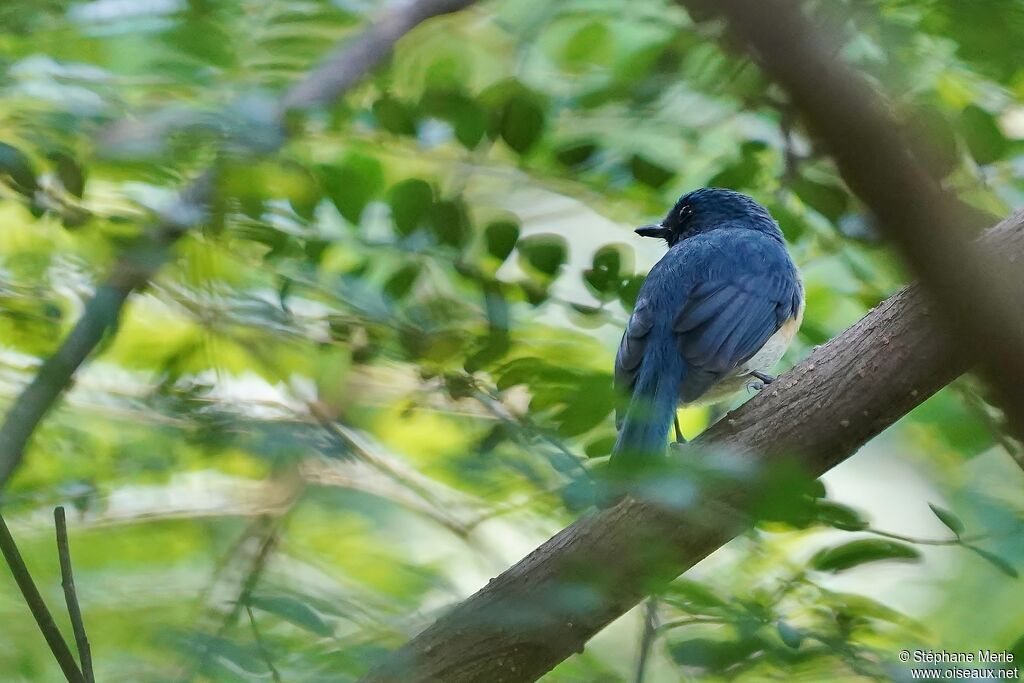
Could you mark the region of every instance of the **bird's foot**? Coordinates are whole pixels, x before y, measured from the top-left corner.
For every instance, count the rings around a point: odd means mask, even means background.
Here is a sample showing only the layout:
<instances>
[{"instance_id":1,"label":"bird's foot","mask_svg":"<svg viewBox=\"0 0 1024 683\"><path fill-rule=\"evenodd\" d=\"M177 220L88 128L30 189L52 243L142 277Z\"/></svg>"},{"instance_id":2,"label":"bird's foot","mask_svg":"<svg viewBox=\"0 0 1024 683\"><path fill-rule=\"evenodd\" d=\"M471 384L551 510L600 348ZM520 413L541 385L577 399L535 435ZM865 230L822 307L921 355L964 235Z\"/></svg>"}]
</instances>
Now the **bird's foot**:
<instances>
[{"instance_id":1,"label":"bird's foot","mask_svg":"<svg viewBox=\"0 0 1024 683\"><path fill-rule=\"evenodd\" d=\"M761 391L766 386L775 381L776 377L757 371L751 371L750 374L757 379L752 380L746 384L747 390L752 393Z\"/></svg>"}]
</instances>

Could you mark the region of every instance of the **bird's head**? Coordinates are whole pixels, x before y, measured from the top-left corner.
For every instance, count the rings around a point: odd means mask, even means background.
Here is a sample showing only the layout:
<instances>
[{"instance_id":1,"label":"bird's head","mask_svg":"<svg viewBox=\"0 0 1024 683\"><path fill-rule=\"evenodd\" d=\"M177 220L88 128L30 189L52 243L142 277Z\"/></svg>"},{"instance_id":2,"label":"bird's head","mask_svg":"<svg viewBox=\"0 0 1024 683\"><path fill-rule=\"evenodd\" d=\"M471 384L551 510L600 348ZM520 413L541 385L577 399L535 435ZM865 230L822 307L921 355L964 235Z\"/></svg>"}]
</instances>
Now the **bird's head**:
<instances>
[{"instance_id":1,"label":"bird's head","mask_svg":"<svg viewBox=\"0 0 1024 683\"><path fill-rule=\"evenodd\" d=\"M683 195L660 223L643 226L634 231L641 236L664 239L670 247L683 240L698 234L723 227L736 228L747 228L768 233L781 240L781 232L768 210L746 195L731 190L718 188L702 188Z\"/></svg>"}]
</instances>

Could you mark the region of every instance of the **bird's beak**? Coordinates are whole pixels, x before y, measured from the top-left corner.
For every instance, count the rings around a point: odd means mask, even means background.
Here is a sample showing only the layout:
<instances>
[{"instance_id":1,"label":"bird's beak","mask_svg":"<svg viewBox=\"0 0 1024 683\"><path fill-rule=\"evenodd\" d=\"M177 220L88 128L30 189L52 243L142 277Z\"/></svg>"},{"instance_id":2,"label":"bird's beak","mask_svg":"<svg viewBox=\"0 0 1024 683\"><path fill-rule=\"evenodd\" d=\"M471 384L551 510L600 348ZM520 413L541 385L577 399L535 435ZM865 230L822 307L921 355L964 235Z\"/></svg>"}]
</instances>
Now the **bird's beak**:
<instances>
[{"instance_id":1,"label":"bird's beak","mask_svg":"<svg viewBox=\"0 0 1024 683\"><path fill-rule=\"evenodd\" d=\"M652 224L639 227L640 228L635 229L635 233L643 237L661 238L665 239L668 237L670 230L659 224Z\"/></svg>"}]
</instances>

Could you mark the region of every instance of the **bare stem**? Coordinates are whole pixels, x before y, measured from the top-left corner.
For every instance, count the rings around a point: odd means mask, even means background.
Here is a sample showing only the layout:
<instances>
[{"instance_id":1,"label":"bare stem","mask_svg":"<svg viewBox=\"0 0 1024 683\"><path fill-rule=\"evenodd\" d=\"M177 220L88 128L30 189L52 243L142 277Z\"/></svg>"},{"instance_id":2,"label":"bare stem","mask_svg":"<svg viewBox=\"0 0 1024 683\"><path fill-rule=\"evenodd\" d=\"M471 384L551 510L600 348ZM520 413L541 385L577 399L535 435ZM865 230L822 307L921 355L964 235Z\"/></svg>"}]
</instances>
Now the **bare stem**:
<instances>
[{"instance_id":1,"label":"bare stem","mask_svg":"<svg viewBox=\"0 0 1024 683\"><path fill-rule=\"evenodd\" d=\"M643 683L651 650L658 628L658 598L652 596L646 601L643 628L640 639L637 664L633 683Z\"/></svg>"},{"instance_id":2,"label":"bare stem","mask_svg":"<svg viewBox=\"0 0 1024 683\"><path fill-rule=\"evenodd\" d=\"M274 665L272 659L259 630L250 604L246 603L245 607L256 644L259 651L275 683L283 683L280 674Z\"/></svg>"},{"instance_id":3,"label":"bare stem","mask_svg":"<svg viewBox=\"0 0 1024 683\"><path fill-rule=\"evenodd\" d=\"M79 656L82 672L87 683L95 683L90 646L77 596L73 573L67 532L65 511L62 505L54 508L56 538L62 582L62 586Z\"/></svg>"},{"instance_id":4,"label":"bare stem","mask_svg":"<svg viewBox=\"0 0 1024 683\"><path fill-rule=\"evenodd\" d=\"M0 549L30 610L52 653L69 683L87 683L70 650L40 594L5 522L0 515Z\"/></svg>"}]
</instances>

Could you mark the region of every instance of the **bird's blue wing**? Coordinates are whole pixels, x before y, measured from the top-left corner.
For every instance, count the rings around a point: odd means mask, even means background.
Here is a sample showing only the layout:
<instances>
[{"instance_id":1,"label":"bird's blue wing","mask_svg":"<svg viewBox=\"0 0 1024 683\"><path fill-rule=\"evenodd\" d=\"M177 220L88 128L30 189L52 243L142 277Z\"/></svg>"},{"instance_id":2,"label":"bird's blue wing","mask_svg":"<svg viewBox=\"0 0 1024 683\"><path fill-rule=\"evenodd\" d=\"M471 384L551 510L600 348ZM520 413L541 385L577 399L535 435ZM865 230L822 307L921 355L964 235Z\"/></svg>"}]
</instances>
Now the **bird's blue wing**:
<instances>
[{"instance_id":1,"label":"bird's blue wing","mask_svg":"<svg viewBox=\"0 0 1024 683\"><path fill-rule=\"evenodd\" d=\"M781 269L775 272L748 273L724 270L715 277L696 284L676 318L673 327L680 352L691 369L681 390L683 401L695 400L711 386L756 354L779 328L797 313L799 302L799 284L792 269Z\"/></svg>"},{"instance_id":2,"label":"bird's blue wing","mask_svg":"<svg viewBox=\"0 0 1024 683\"><path fill-rule=\"evenodd\" d=\"M675 339L662 340L674 344L685 361L685 378L679 396L685 402L694 401L713 385L755 354L784 323L797 314L802 294L797 273L782 244L765 235L744 229L724 229L689 239L672 248L652 270L640 291L637 304L621 340L615 363L615 386L621 394L632 395L645 356L651 352L651 339L659 328ZM668 324L657 324L663 317Z\"/></svg>"},{"instance_id":3,"label":"bird's blue wing","mask_svg":"<svg viewBox=\"0 0 1024 683\"><path fill-rule=\"evenodd\" d=\"M644 357L647 341L654 324L654 310L647 298L639 298L622 337L615 360L614 371L614 380L617 391L624 395L631 394ZM617 423L620 416L617 410Z\"/></svg>"}]
</instances>

